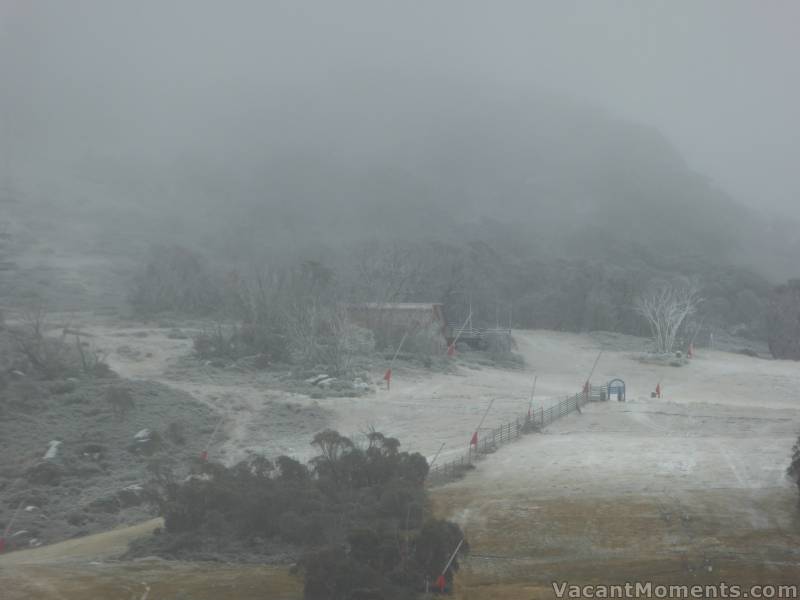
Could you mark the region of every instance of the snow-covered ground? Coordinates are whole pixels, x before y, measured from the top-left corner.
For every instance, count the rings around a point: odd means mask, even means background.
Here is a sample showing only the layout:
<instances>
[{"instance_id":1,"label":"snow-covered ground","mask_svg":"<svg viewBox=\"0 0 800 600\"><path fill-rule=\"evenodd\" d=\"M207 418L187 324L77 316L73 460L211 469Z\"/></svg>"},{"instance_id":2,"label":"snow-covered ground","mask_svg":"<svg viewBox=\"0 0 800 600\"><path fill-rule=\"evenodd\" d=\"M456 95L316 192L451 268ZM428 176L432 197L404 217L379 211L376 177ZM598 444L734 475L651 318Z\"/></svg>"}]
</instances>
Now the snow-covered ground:
<instances>
[{"instance_id":1,"label":"snow-covered ground","mask_svg":"<svg viewBox=\"0 0 800 600\"><path fill-rule=\"evenodd\" d=\"M530 598L532 588L559 577L610 583L657 575L676 583L703 580L790 582L800 570L800 513L797 507L797 489L786 476L792 447L800 430L800 366L795 362L762 360L732 353L703 351L688 365L681 368L641 364L636 353L620 349L622 345L606 350L594 378L600 381L619 376L628 383L628 403L599 402L553 423L541 435L528 436L495 452L462 480L435 491L439 510L463 524L477 556L468 561L463 580L485 592L469 598ZM542 370L544 380L568 381L580 373L575 367L597 352L596 338L547 332L529 332L519 336L528 360ZM665 398L653 400L649 393L660 380ZM497 583L517 582L519 587L500 593Z\"/></svg>"},{"instance_id":2,"label":"snow-covered ground","mask_svg":"<svg viewBox=\"0 0 800 600\"><path fill-rule=\"evenodd\" d=\"M439 460L464 453L474 430L492 400L493 404L484 426L492 427L524 415L528 409L534 373L533 369L497 369L455 359L460 366L453 374L395 366L391 390L386 390L381 379L386 366L379 358L372 374L376 393L356 398L339 397L314 399L276 389L275 374L252 373L219 369L180 369L180 359L191 352L192 340L171 338L171 329L85 315L70 315L70 325L88 334L93 347L102 351L113 370L126 378L158 381L194 395L197 400L216 409L224 419L222 440L215 450L219 459L232 463L255 451L273 456L285 454L307 459L314 454L309 443L314 432L325 427L335 428L344 434L357 436L373 428L400 439L405 449L421 452L430 458L445 444ZM550 377L541 370L534 405L546 407L567 395L579 391L597 353L591 346L583 356L572 361L574 374L564 373ZM551 333L533 334L526 332L518 335L521 349L529 359L549 350L534 348Z\"/></svg>"},{"instance_id":3,"label":"snow-covered ground","mask_svg":"<svg viewBox=\"0 0 800 600\"><path fill-rule=\"evenodd\" d=\"M798 426L797 417L800 406L800 364L789 361L765 360L727 352L701 350L687 366L675 367L643 363L640 359L646 343L641 339L612 334L581 335L546 331L518 331L513 334L526 361L525 369L499 369L462 362L454 374L395 367L391 390L385 390L381 378L386 365L377 360L373 377L376 393L357 398L310 398L276 389L274 376L218 369L176 369L181 358L191 352L191 340L170 338L170 329L80 316L72 318L71 324L92 335L91 345L105 352L111 367L125 378L156 380L192 394L221 413L225 440L217 449L220 457L231 462L251 452L285 453L309 459L313 449L308 445L315 428L330 427L352 436L373 428L400 439L404 447L432 457L444 442L441 460L463 452L490 402L495 401L483 426L492 427L526 414L534 375L539 375L533 408L545 407L579 391L601 349L603 353L591 382L597 386L619 377L627 382L627 403L617 407L614 402L592 407L583 421L577 416L548 429L553 433L566 426L586 427L590 414L601 429L583 431L582 439L619 432L622 436L660 433L680 435L689 429L702 438L715 433L724 436L756 431L777 418L786 426L782 437L792 438ZM649 396L660 382L663 399L653 401ZM707 409L680 405L713 405ZM538 444L536 439L528 439L525 444ZM288 403L294 416L284 410ZM722 411L724 416L707 416ZM688 453L691 444L682 444Z\"/></svg>"},{"instance_id":4,"label":"snow-covered ground","mask_svg":"<svg viewBox=\"0 0 800 600\"><path fill-rule=\"evenodd\" d=\"M435 489L433 502L440 513L463 523L475 556L465 562L461 589L479 590L464 598L527 598L549 578L572 575L579 580L618 582L623 578L653 574L680 582L689 577L748 577L755 582L771 576L775 582L800 572L800 540L796 490L784 474L800 424L800 363L755 358L727 352L703 350L687 365L680 368L643 363L640 359L646 341L613 334L580 335L546 331L519 331L514 334L527 365L519 371L476 366L463 359L453 374L397 367L390 392L379 386L385 365L377 360L372 374L377 392L360 398L311 398L278 390L269 376L218 369L180 369L180 358L191 351L191 340L170 338L170 328L76 315L72 324L91 334L91 344L106 351L112 368L125 377L155 380L189 393L224 416L224 439L212 451L229 463L252 452L285 453L307 458L313 453L309 443L314 431L328 426L352 435L372 427L399 438L405 448L432 456L444 441L443 460L464 452L472 432L492 399L496 400L484 426L491 427L523 414L527 410L533 375L539 375L534 407L548 404L580 390L600 350L604 351L591 382L597 386L617 377L626 380L628 402L595 403L550 425L543 433L526 436L484 459L463 480ZM662 400L649 397L659 381L663 391Z\"/></svg>"}]
</instances>

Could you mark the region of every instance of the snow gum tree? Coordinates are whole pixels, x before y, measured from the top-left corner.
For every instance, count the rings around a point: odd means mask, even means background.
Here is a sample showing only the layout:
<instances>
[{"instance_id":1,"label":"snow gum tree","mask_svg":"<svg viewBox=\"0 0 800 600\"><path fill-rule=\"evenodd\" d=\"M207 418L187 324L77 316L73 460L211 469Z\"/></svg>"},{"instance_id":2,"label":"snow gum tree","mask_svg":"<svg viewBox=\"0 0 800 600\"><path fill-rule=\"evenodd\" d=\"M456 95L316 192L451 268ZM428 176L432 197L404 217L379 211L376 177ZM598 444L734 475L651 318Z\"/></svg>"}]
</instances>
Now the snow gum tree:
<instances>
[{"instance_id":1,"label":"snow gum tree","mask_svg":"<svg viewBox=\"0 0 800 600\"><path fill-rule=\"evenodd\" d=\"M672 352L679 330L689 316L695 313L700 302L697 285L693 282L684 281L682 282L663 282L652 285L643 293L637 297L634 303L634 310L645 319L649 326L655 346L656 353L668 353Z\"/></svg>"}]
</instances>

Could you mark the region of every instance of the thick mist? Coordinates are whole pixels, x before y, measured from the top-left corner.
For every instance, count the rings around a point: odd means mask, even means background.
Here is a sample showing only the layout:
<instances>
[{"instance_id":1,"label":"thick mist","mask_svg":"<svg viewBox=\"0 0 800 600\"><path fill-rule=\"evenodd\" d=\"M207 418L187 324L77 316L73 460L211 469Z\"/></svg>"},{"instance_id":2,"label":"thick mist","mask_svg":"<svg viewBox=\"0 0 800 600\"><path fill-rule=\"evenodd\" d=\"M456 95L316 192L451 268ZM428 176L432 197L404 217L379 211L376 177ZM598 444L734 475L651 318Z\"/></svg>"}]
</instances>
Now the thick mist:
<instances>
[{"instance_id":1,"label":"thick mist","mask_svg":"<svg viewBox=\"0 0 800 600\"><path fill-rule=\"evenodd\" d=\"M99 2L9 2L3 3L0 62L4 83L0 96L3 161L7 168L36 169L42 161L71 170L106 161L125 164L132 171L174 167L176 162L207 164L236 180L249 165L260 165L274 154L302 153L310 146L347 164L358 163L378 145L401 152L409 140L444 143L435 128L425 133L405 127L410 114L427 112L431 121L486 97L486 112L504 112L504 104L545 90L661 130L692 166L745 205L796 213L797 183L793 173L800 151L794 116L800 97L796 57L799 47L790 24L799 17L794 3L711 2L655 4L604 2L591 4L506 2L496 7L469 2L416 3L350 2L300 7L290 2L216 4L205 2L147 2L134 5ZM317 129L296 127L307 121L325 126L344 118L352 128L331 138ZM435 105L449 89L444 107Z\"/></svg>"},{"instance_id":2,"label":"thick mist","mask_svg":"<svg viewBox=\"0 0 800 600\"><path fill-rule=\"evenodd\" d=\"M752 267L773 280L795 275L796 227L781 214L795 215L796 179L790 174L799 150L791 119L798 93L790 49L795 42L784 24L794 6L772 3L768 12L744 3L669 4L595 3L586 8L566 3L508 3L491 8L475 3L406 4L351 2L302 8L289 2L219 4L202 2L123 4L99 2L14 2L3 5L0 45L0 103L2 194L32 206L34 214L76 250L140 257L154 243L176 243L202 249L227 262L262 261L270 257L330 257L346 245L375 239L453 243L480 241L516 257L604 259L621 266L690 257L710 264Z\"/></svg>"},{"instance_id":3,"label":"thick mist","mask_svg":"<svg viewBox=\"0 0 800 600\"><path fill-rule=\"evenodd\" d=\"M433 590L475 600L558 596L636 596L797 597L800 467L800 257L799 4L790 0L498 0L316 0L0 0L0 588L3 600L130 597L330 599L429 599Z\"/></svg>"}]
</instances>

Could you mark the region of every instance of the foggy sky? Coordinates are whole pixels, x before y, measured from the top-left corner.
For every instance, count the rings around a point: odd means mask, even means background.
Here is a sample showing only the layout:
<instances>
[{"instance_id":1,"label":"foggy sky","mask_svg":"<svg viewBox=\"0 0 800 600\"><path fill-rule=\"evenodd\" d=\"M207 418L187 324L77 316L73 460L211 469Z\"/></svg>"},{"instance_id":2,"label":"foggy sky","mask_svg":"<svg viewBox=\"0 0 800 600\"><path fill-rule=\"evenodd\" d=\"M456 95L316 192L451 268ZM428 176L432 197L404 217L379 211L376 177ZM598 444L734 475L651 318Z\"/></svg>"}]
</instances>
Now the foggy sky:
<instances>
[{"instance_id":1,"label":"foggy sky","mask_svg":"<svg viewBox=\"0 0 800 600\"><path fill-rule=\"evenodd\" d=\"M250 115L269 114L270 108L290 109L303 98L299 91L341 83L356 97L360 86L383 85L394 74L421 82L419 90L397 90L397 102L425 102L425 81L458 81L514 95L530 90L544 90L607 109L611 114L658 128L676 145L692 168L710 177L742 203L800 214L800 181L795 174L800 161L800 127L797 116L800 99L800 4L791 0L773 1L600 2L344 1L329 2L69 1L0 0L0 158L6 162L47 160L67 163L82 155L170 159L203 147L224 162L253 127ZM268 146L270 121L265 120L264 144Z\"/></svg>"}]
</instances>

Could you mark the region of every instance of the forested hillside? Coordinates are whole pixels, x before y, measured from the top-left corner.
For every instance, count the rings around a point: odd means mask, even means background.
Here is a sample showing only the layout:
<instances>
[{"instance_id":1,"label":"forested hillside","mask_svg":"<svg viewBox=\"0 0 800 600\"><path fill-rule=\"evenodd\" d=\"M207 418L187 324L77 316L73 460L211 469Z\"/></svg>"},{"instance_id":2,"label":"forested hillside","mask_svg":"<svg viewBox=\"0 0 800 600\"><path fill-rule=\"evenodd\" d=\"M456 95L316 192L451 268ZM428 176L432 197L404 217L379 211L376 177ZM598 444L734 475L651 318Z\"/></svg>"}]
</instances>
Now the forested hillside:
<instances>
[{"instance_id":1,"label":"forested hillside","mask_svg":"<svg viewBox=\"0 0 800 600\"><path fill-rule=\"evenodd\" d=\"M702 285L708 322L760 337L769 278L789 276L793 229L784 223L782 232L694 172L659 132L549 94L515 95L448 81L361 78L361 85L308 83L236 109L249 114L246 123L209 104L200 145L116 154L95 150L39 164L32 158L5 168L6 193L23 205L38 206L38 220L57 221L70 244L109 256L142 257L152 244L176 244L199 250L223 269L285 264L310 259L331 265L348 294L362 300L385 300L359 283L359 260L409 261L405 268L415 268L414 283L394 292L393 300L440 300L465 307L471 301L477 318L486 322L511 320L517 326L578 330L607 329L637 333L642 325L631 310L632 299L652 278L697 277ZM85 224L79 232L68 228L77 221Z\"/></svg>"}]
</instances>

